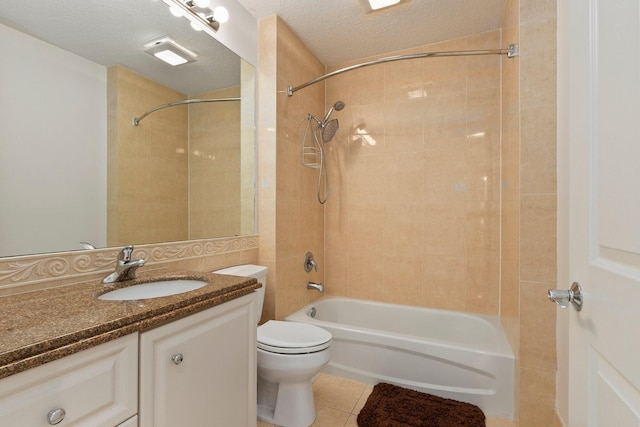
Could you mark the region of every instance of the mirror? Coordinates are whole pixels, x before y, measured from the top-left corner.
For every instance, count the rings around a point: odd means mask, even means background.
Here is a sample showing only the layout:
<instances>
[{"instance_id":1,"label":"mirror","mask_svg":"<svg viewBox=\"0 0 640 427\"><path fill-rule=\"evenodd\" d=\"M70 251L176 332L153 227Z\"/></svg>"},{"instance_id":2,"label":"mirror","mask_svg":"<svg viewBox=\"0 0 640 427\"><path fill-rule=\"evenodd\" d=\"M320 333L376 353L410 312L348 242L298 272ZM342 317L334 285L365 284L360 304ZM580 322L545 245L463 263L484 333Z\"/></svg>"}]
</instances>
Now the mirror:
<instances>
[{"instance_id":1,"label":"mirror","mask_svg":"<svg viewBox=\"0 0 640 427\"><path fill-rule=\"evenodd\" d=\"M82 249L81 241L98 247L153 243L255 234L254 67L206 33L193 31L186 19L173 17L161 1L71 0L34 4L13 0L0 3L0 29L2 62L0 66L0 224L0 257ZM197 61L173 67L142 50L145 43L167 35L197 53ZM242 101L182 105L155 111L134 127L132 119L159 105L189 99L234 97Z\"/></svg>"}]
</instances>

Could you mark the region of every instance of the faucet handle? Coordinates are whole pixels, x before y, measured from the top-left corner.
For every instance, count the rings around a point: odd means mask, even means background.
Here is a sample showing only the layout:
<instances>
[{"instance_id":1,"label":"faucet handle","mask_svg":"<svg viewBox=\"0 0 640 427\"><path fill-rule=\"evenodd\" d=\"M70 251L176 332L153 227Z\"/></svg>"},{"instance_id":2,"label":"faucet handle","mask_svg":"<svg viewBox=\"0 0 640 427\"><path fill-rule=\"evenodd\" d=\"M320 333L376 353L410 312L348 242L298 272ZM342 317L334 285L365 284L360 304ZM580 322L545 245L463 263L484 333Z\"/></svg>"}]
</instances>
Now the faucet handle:
<instances>
[{"instance_id":1,"label":"faucet handle","mask_svg":"<svg viewBox=\"0 0 640 427\"><path fill-rule=\"evenodd\" d=\"M313 267L317 273L319 269L318 265L315 260L313 255L312 252L307 252L305 255L304 268L307 273L309 273Z\"/></svg>"},{"instance_id":2,"label":"faucet handle","mask_svg":"<svg viewBox=\"0 0 640 427\"><path fill-rule=\"evenodd\" d=\"M127 262L131 261L131 259L134 247L133 245L127 245L119 252L117 260Z\"/></svg>"}]
</instances>

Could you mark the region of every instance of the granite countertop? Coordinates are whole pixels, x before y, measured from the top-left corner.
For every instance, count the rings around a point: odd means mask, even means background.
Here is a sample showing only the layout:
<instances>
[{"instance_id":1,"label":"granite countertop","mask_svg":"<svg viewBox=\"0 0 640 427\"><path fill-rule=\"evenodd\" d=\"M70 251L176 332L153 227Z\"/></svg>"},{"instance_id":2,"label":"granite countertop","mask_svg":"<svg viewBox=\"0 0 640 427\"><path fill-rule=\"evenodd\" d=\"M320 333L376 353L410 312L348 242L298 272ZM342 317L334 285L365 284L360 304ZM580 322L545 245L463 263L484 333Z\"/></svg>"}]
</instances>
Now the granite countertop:
<instances>
[{"instance_id":1,"label":"granite countertop","mask_svg":"<svg viewBox=\"0 0 640 427\"><path fill-rule=\"evenodd\" d=\"M153 272L138 273L138 278L107 287L99 280L22 294L0 297L0 379L137 331L143 331L179 318L251 293L261 285L253 278L221 275L210 273L175 271L171 272ZM180 294L157 298L129 301L115 301L99 300L97 296L118 288L154 281L160 279L182 279L203 280L210 283L199 289Z\"/></svg>"}]
</instances>

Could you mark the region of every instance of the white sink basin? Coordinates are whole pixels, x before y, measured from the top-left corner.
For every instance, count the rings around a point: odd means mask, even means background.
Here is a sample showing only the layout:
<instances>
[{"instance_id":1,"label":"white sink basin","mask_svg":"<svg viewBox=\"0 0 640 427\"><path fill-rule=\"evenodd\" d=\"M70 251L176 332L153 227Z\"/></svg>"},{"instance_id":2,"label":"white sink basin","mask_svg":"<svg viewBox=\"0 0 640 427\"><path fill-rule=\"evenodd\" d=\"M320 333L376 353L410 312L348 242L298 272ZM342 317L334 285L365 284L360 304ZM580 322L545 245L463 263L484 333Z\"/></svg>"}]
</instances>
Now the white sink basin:
<instances>
[{"instance_id":1,"label":"white sink basin","mask_svg":"<svg viewBox=\"0 0 640 427\"><path fill-rule=\"evenodd\" d=\"M98 299L105 300L114 300L118 301L125 300L134 300L155 298L179 294L202 288L208 284L208 282L197 280L168 280L164 281L158 281L140 284L124 288L117 289L99 296Z\"/></svg>"}]
</instances>

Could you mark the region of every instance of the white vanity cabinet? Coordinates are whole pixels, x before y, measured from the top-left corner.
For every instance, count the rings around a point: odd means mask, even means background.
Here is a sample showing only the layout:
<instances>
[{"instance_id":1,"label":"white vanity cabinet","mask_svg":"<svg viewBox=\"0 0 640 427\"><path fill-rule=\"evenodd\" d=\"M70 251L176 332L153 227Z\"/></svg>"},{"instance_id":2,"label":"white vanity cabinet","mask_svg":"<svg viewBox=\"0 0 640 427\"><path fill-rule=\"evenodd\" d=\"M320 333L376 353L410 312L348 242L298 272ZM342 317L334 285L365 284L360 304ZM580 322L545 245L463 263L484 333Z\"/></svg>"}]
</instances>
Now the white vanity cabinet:
<instances>
[{"instance_id":1,"label":"white vanity cabinet","mask_svg":"<svg viewBox=\"0 0 640 427\"><path fill-rule=\"evenodd\" d=\"M181 426L240 427L256 425L256 343L255 292L145 332L140 334L140 405L138 417L140 427L170 427Z\"/></svg>"},{"instance_id":2,"label":"white vanity cabinet","mask_svg":"<svg viewBox=\"0 0 640 427\"><path fill-rule=\"evenodd\" d=\"M134 333L11 376L0 380L0 426L46 427L52 425L67 426L112 427L127 421L137 413L138 389L138 334Z\"/></svg>"},{"instance_id":3,"label":"white vanity cabinet","mask_svg":"<svg viewBox=\"0 0 640 427\"><path fill-rule=\"evenodd\" d=\"M117 427L138 427L138 418L136 415L128 420L118 425Z\"/></svg>"}]
</instances>

